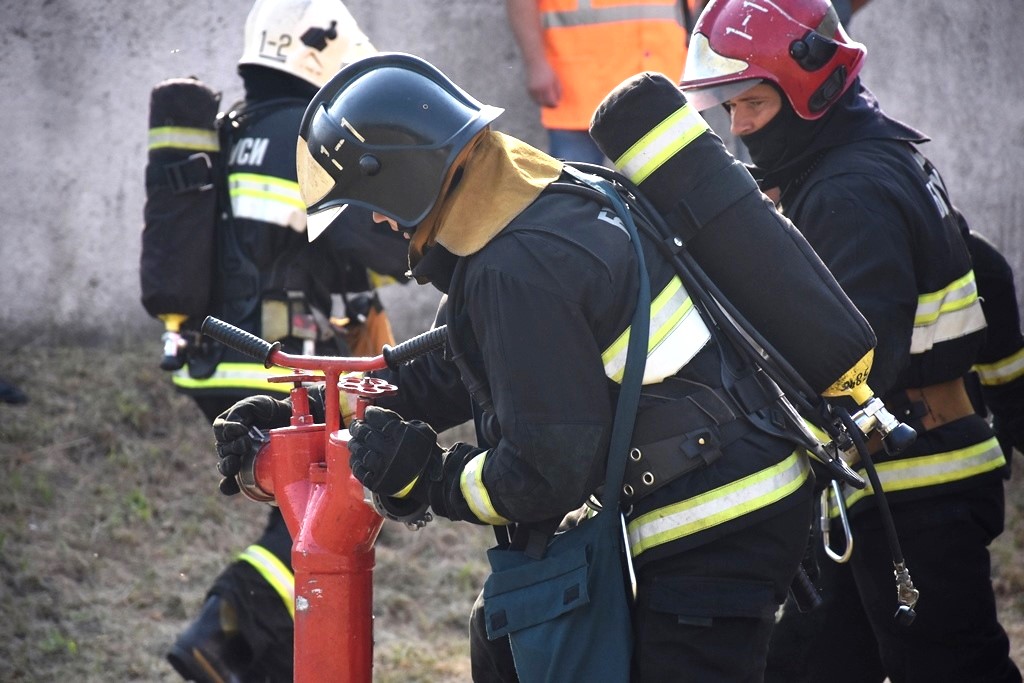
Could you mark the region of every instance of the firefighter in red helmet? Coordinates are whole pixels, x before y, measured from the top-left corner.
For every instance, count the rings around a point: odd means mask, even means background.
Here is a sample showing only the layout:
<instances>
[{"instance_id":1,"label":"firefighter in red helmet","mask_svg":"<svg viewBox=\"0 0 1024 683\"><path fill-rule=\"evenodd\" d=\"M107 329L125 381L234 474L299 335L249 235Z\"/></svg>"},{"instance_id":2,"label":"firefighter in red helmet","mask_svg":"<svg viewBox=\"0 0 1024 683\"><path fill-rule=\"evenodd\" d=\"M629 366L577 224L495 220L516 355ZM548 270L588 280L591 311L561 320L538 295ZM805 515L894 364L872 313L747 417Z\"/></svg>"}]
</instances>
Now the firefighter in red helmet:
<instances>
[{"instance_id":1,"label":"firefighter in red helmet","mask_svg":"<svg viewBox=\"0 0 1024 683\"><path fill-rule=\"evenodd\" d=\"M732 131L747 147L761 186L803 233L874 328L879 341L869 382L889 408L919 433L915 444L893 457L880 449L873 455L921 601L915 621L905 628L893 622L890 552L880 528L880 510L871 490L844 492L855 541L849 563L820 562L824 606L806 615L787 605L772 641L766 680L892 682L951 680L1021 681L1021 676L1009 656L1008 638L998 620L990 577L989 542L1002 531L1004 455L987 421L973 410L964 382L984 342L986 323L970 258L950 196L936 168L917 148L927 137L885 114L859 77L867 50L847 35L829 0L712 0L695 25L681 90L701 109L723 104L729 113Z\"/></svg>"}]
</instances>

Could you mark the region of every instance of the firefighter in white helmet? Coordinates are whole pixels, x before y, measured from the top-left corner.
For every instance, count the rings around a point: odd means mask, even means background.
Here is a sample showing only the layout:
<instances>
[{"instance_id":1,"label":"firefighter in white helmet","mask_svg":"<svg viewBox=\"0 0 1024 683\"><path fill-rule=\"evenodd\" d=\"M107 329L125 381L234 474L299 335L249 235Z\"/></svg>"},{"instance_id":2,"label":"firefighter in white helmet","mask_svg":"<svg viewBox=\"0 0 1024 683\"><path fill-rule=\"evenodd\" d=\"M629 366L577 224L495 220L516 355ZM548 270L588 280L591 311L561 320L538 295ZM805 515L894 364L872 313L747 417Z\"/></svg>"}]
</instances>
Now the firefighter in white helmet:
<instances>
[{"instance_id":1,"label":"firefighter in white helmet","mask_svg":"<svg viewBox=\"0 0 1024 683\"><path fill-rule=\"evenodd\" d=\"M375 53L376 49L359 27L355 19L340 0L258 0L251 9L246 22L243 54L239 60L239 66L252 65L268 67L301 79L320 88L344 65Z\"/></svg>"},{"instance_id":2,"label":"firefighter in white helmet","mask_svg":"<svg viewBox=\"0 0 1024 683\"><path fill-rule=\"evenodd\" d=\"M221 135L231 219L217 225L217 261L212 313L259 336L280 340L290 352L352 355L352 325L342 328L330 322L332 300L344 299L347 309L336 312L353 322L371 317L386 324L375 293L376 273L402 278L407 265L407 241L383 228L376 233L377 241L365 242L366 230L329 230L326 244L309 245L306 234L306 216L296 180L295 140L305 107L319 89L344 65L376 52L341 0L257 0L249 12L238 72L245 86L245 100L222 117ZM183 678L198 681L291 681L293 666L293 576L290 563L292 539L276 506L271 512L263 535L234 558L210 587L200 615L178 638L166 656ZM244 396L287 395L288 385L268 383L269 370L221 346L205 344L188 352L188 364L173 375L176 388L194 398L210 422ZM358 222L373 227L368 210L344 219L347 228ZM228 477L221 487L229 490L236 482Z\"/></svg>"}]
</instances>

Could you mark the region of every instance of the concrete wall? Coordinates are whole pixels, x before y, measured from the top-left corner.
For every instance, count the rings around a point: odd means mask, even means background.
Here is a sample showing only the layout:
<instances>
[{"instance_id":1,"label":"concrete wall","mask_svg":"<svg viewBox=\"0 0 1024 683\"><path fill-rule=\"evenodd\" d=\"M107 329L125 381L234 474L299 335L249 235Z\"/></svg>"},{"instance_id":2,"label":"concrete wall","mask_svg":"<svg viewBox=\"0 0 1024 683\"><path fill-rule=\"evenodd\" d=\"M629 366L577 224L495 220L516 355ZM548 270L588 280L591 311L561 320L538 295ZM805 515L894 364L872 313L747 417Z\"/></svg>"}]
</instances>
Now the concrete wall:
<instances>
[{"instance_id":1,"label":"concrete wall","mask_svg":"<svg viewBox=\"0 0 1024 683\"><path fill-rule=\"evenodd\" d=\"M0 0L0 148L3 152L0 227L0 349L32 340L93 342L158 337L161 326L147 317L139 302L137 267L144 195L143 182L149 89L163 78L193 74L222 89L227 102L240 94L234 71L249 0L136 2L132 0L52 0L41 4ZM1014 59L1018 26L1024 21L1024 4L1019 0L990 0L964 3L932 0L875 0L853 21L852 34L870 46L865 78L890 113L930 134L935 141L923 148L943 172L954 197L974 226L1007 250L1016 269L1024 273L1024 252L1019 239L1024 222L1021 178L1024 174L1024 73ZM414 52L434 62L482 100L507 108L498 128L543 146L535 109L525 95L518 55L499 0L348 0L351 10L380 49ZM427 289L410 285L394 304L400 336L413 333L428 320L436 297Z\"/></svg>"}]
</instances>

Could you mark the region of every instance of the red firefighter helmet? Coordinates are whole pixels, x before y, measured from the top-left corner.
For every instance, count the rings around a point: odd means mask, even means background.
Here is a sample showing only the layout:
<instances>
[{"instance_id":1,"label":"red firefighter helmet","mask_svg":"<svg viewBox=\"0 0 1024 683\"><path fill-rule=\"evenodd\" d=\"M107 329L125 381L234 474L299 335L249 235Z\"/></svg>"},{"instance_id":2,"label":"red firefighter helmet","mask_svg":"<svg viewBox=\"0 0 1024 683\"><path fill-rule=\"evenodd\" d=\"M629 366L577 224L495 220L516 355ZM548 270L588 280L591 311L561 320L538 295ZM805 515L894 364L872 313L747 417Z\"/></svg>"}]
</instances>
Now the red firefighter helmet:
<instances>
[{"instance_id":1,"label":"red firefighter helmet","mask_svg":"<svg viewBox=\"0 0 1024 683\"><path fill-rule=\"evenodd\" d=\"M861 69L866 51L865 46L852 40L846 33L830 0L713 0L704 9L694 26L681 87L689 100L701 111L722 103L763 81L774 83L784 94L798 115L805 119L817 119L850 87Z\"/></svg>"}]
</instances>

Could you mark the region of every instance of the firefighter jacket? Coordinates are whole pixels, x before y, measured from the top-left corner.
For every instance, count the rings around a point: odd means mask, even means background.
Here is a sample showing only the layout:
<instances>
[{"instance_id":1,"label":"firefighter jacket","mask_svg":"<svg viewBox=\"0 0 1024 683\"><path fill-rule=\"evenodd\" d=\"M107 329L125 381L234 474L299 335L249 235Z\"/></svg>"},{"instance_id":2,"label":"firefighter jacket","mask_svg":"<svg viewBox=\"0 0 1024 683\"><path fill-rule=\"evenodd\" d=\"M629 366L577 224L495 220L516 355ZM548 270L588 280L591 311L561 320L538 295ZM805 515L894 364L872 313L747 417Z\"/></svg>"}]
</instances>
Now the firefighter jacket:
<instances>
[{"instance_id":1,"label":"firefighter jacket","mask_svg":"<svg viewBox=\"0 0 1024 683\"><path fill-rule=\"evenodd\" d=\"M966 229L966 222L962 221L976 277L983 310L988 323L985 344L979 353L974 367L981 396L980 413L990 412L996 433L1009 462L1013 448L1024 453L1024 337L1021 333L1018 302L1012 269L1005 258L992 243L979 234Z\"/></svg>"},{"instance_id":2,"label":"firefighter jacket","mask_svg":"<svg viewBox=\"0 0 1024 683\"><path fill-rule=\"evenodd\" d=\"M321 354L338 355L348 351L329 319L339 297L345 306L336 316L357 315L347 305L358 297L362 304L373 293L368 263L401 280L407 267L406 240L373 223L367 210L346 211L338 223L359 224L359 230L335 226L314 246L307 240L305 206L299 194L295 162L295 138L306 106L316 88L261 67L249 67L259 76L246 80L248 98L220 120L220 143L225 152L224 182L221 216L216 228L217 258L211 314L268 341L281 341L286 351L299 354L312 348ZM189 349L187 366L176 372L173 380L177 389L190 394L217 394L242 397L256 391L287 393L291 385L267 382L269 376L291 373L283 368L267 368L247 356L205 339L200 345Z\"/></svg>"},{"instance_id":3,"label":"firefighter jacket","mask_svg":"<svg viewBox=\"0 0 1024 683\"><path fill-rule=\"evenodd\" d=\"M449 421L477 415L483 423L492 422L490 442L477 447L455 446L448 452L443 468L444 512L449 518L494 525L549 523L580 507L603 481L617 388L622 372L628 330L637 297L637 258L618 216L592 197L568 192L556 181L475 252L458 257L439 243L429 247L412 272L418 280L431 282L448 295L444 314L453 360L445 369L437 356L401 371L398 398L384 404L408 418L444 401L437 387L448 387L452 401L463 401L461 414L448 416ZM723 391L723 350L675 273L650 240L642 238L651 289L651 339L633 444L639 453L665 446L677 462L692 461L695 468L632 502L626 516L632 553L640 563L698 545L807 501L814 483L806 455L786 440L757 430ZM437 372L437 383L413 375ZM462 387L448 380L457 366Z\"/></svg>"},{"instance_id":4,"label":"firefighter jacket","mask_svg":"<svg viewBox=\"0 0 1024 683\"><path fill-rule=\"evenodd\" d=\"M915 444L894 459L882 451L874 456L882 486L892 502L974 488L998 476L1006 461L986 420L972 410L961 385L984 343L985 322L971 261L955 213L937 171L914 145L925 137L883 114L871 94L857 82L820 121L792 123L787 131L777 128L755 141L751 156L759 165L774 158L775 166L768 166L765 187L781 188L780 207L805 236L876 331L878 345L868 383L896 417L918 430ZM870 488L860 491L849 490L846 497L852 513L871 495ZM773 143L769 136L788 136L784 144Z\"/></svg>"},{"instance_id":5,"label":"firefighter jacket","mask_svg":"<svg viewBox=\"0 0 1024 683\"><path fill-rule=\"evenodd\" d=\"M662 72L677 82L681 77L686 55L686 30L678 0L538 0L545 56L558 77L561 87L561 99L557 106L541 108L541 122L547 129L587 130L594 111L606 95L628 77L644 71Z\"/></svg>"}]
</instances>

